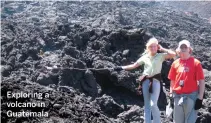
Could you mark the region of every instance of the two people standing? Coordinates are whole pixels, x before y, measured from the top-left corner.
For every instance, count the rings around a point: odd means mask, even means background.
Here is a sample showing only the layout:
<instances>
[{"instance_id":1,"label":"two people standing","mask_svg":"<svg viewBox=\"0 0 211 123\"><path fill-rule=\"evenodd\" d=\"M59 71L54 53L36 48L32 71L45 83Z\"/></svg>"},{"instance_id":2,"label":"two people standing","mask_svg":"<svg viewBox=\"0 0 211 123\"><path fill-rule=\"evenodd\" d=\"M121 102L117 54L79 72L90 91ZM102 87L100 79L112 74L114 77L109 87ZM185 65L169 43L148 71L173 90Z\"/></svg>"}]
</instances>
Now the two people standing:
<instances>
[{"instance_id":1,"label":"two people standing","mask_svg":"<svg viewBox=\"0 0 211 123\"><path fill-rule=\"evenodd\" d=\"M142 89L144 100L144 113L145 123L151 123L151 112L153 116L153 123L161 123L160 113L157 103L159 97L160 91L160 86L161 86L159 77L154 77L156 76L160 76L162 65L163 61L175 57L176 53L175 52L168 49L163 48L162 46L158 44L158 40L155 38L151 38L146 45L146 54L141 57L133 64L125 66L119 66L114 69L115 70L131 70L136 68L143 64L144 64L143 78L145 78L143 82L142 83ZM162 51L164 53L158 53L158 50ZM152 86L151 89L152 88L150 93L150 87L151 86Z\"/></svg>"},{"instance_id":2,"label":"two people standing","mask_svg":"<svg viewBox=\"0 0 211 123\"><path fill-rule=\"evenodd\" d=\"M192 49L190 45L189 41L185 40L180 42L178 47L176 51L180 58L175 61L172 65L168 77L171 81L170 95L174 98L174 123L194 123L197 117L196 110L202 107L202 102L204 90L204 77L201 65L199 61L191 56ZM177 55L174 51L164 48L159 44L157 39L153 37L149 39L146 45L146 53L142 56L133 64L128 65L124 66L118 66L113 69L118 71L123 70L131 70L136 68L143 64L144 66L143 76L140 77L141 84L144 100L144 113L145 123L151 123L151 112L153 116L153 123L161 123L160 112L157 103L159 97L161 86L161 70L163 61L173 58ZM199 80L199 89L197 84ZM162 53L158 53L159 49Z\"/></svg>"}]
</instances>

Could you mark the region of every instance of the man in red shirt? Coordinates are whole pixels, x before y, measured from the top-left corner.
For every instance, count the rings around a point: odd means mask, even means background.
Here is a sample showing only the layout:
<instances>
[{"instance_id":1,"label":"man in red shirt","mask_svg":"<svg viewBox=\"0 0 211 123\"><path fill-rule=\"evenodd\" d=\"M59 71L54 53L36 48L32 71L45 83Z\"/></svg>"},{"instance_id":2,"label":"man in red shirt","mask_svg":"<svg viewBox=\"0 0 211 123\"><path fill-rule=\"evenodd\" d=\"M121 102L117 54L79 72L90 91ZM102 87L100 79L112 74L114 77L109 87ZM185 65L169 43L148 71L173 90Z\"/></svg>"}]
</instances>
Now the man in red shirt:
<instances>
[{"instance_id":1,"label":"man in red shirt","mask_svg":"<svg viewBox=\"0 0 211 123\"><path fill-rule=\"evenodd\" d=\"M171 97L172 95L174 99L174 123L195 123L197 118L197 110L201 108L202 107L202 103L205 86L203 70L200 61L195 58L191 55L193 49L191 48L190 43L190 42L186 40L183 40L179 42L179 46L176 50L180 58L174 61L169 72L168 78L171 80L170 93Z\"/></svg>"}]
</instances>

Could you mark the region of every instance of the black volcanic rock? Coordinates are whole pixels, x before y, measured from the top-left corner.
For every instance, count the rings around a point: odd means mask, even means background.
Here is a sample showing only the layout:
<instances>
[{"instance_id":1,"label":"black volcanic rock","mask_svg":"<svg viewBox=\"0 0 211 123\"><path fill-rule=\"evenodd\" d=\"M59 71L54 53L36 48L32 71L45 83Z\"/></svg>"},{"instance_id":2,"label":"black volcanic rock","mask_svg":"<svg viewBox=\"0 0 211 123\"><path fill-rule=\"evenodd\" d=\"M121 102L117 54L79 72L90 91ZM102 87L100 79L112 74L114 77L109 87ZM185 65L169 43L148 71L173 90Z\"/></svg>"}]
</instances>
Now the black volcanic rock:
<instances>
[{"instance_id":1,"label":"black volcanic rock","mask_svg":"<svg viewBox=\"0 0 211 123\"><path fill-rule=\"evenodd\" d=\"M94 103L91 102L90 98L86 97L83 95L79 93L75 92L67 93L59 91L57 91L51 88L42 86L41 85L25 81L18 82L14 79L10 79L1 83L1 91L2 99L1 97L2 105L1 103L2 109L1 116L2 114L2 120L9 122L15 122L13 121L21 122L25 121L26 122L44 122L48 121L61 122L73 122L71 121L80 122L105 122L110 123L114 122L109 119L109 118L102 114L104 112L101 112L98 104ZM40 93L44 94L48 93L49 94L49 98L43 98L42 102L43 101L44 101L46 105L46 107L38 108L36 110L37 112L43 110L49 112L48 117L37 118L33 118L27 119L23 117L19 118L13 118L7 117L6 111L9 110L15 111L19 111L23 110L21 107L19 109L18 107L14 108L8 108L6 104L6 102L15 102L16 100L9 98L7 98L7 92L10 91L13 93L15 92L30 93ZM18 102L32 102L39 101L41 100L35 98L28 99L30 98L19 98ZM32 111L34 111L34 108L29 107L24 110Z\"/></svg>"},{"instance_id":2,"label":"black volcanic rock","mask_svg":"<svg viewBox=\"0 0 211 123\"><path fill-rule=\"evenodd\" d=\"M143 115L143 108L142 110L139 106L135 105L133 106L127 111L125 111L118 115L118 119L119 118L127 122L141 122L139 121L144 122L144 116L143 118L144 113ZM141 113L141 117L140 115Z\"/></svg>"},{"instance_id":3,"label":"black volcanic rock","mask_svg":"<svg viewBox=\"0 0 211 123\"><path fill-rule=\"evenodd\" d=\"M155 36L163 47L175 50L177 48L178 42L184 39L190 40L193 49L193 55L200 60L204 69L206 86L203 104L203 107L199 111L197 123L208 123L211 111L210 106L211 84L210 73L211 67L210 63L211 49L211 24L198 16L190 16L180 11L173 10L157 2L112 1L108 2L101 1L99 2L95 1L91 2L85 1L52 1L48 2L34 1L19 1L13 2L5 1L1 1L2 5L1 22L1 73L2 77L1 90L2 96L1 101L2 113L1 111L2 121L9 122L99 122L107 123L114 122L122 123L123 122L143 122L143 97L137 95L135 90L137 86L136 79L143 73L143 66L131 71L114 71L113 67L134 63L142 54L145 50L145 44L150 37ZM48 118L11 118L7 116L5 111L9 110L5 103L14 101L6 98L7 91L15 91L50 93L50 99L43 99L49 106L39 109L35 109L27 108L26 110L45 110L50 113ZM170 83L167 77L169 69L174 59L163 62L162 75L164 86L168 92ZM164 123L170 123L169 119L165 117L166 96L162 91L158 103L161 113L161 118ZM38 101L35 99L22 99L22 101ZM11 109L14 110L25 110L24 108Z\"/></svg>"},{"instance_id":4,"label":"black volcanic rock","mask_svg":"<svg viewBox=\"0 0 211 123\"><path fill-rule=\"evenodd\" d=\"M123 107L122 107L112 99L112 97L105 95L101 96L103 97L97 98L96 98L94 102L98 104L99 104L100 107L102 111L110 117L112 117L116 118L118 114L121 114L119 113L123 112Z\"/></svg>"}]
</instances>

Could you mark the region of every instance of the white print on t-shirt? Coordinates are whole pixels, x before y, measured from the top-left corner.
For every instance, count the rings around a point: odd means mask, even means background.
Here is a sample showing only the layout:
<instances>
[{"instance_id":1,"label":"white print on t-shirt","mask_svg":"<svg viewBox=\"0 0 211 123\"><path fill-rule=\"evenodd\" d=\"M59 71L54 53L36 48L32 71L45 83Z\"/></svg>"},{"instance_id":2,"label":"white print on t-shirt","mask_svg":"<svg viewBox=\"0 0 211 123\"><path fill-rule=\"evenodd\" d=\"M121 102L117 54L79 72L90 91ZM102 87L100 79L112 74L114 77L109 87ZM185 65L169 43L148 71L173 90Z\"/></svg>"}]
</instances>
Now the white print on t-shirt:
<instances>
[{"instance_id":1,"label":"white print on t-shirt","mask_svg":"<svg viewBox=\"0 0 211 123\"><path fill-rule=\"evenodd\" d=\"M186 67L181 67L179 68L179 72L189 72L189 67L184 66Z\"/></svg>"}]
</instances>

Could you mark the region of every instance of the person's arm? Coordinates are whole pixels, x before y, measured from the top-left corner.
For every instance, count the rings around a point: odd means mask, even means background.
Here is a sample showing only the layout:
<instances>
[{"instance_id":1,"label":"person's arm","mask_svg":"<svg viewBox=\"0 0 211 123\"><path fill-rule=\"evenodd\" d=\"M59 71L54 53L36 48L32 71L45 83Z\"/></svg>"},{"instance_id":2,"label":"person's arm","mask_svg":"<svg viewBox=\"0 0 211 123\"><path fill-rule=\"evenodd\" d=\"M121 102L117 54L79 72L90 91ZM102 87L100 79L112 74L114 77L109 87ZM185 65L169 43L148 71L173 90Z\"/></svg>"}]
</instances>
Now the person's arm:
<instances>
[{"instance_id":1,"label":"person's arm","mask_svg":"<svg viewBox=\"0 0 211 123\"><path fill-rule=\"evenodd\" d=\"M202 105L203 102L203 98L205 87L205 83L204 78L203 80L199 80L199 94L197 99L195 103L194 109L196 110L200 110L198 109L202 108L203 103Z\"/></svg>"},{"instance_id":2,"label":"person's arm","mask_svg":"<svg viewBox=\"0 0 211 123\"><path fill-rule=\"evenodd\" d=\"M127 70L131 70L136 68L143 64L144 64L144 56L141 57L134 63L130 65L122 66L122 69Z\"/></svg>"},{"instance_id":3,"label":"person's arm","mask_svg":"<svg viewBox=\"0 0 211 123\"><path fill-rule=\"evenodd\" d=\"M172 97L173 89L174 83L175 85L176 71L174 67L174 62L171 66L171 67L168 74L168 79L170 79L170 89L169 96Z\"/></svg>"},{"instance_id":4,"label":"person's arm","mask_svg":"<svg viewBox=\"0 0 211 123\"><path fill-rule=\"evenodd\" d=\"M173 51L169 49L163 48L160 44L159 46L159 50L163 52L164 52L168 53L165 55L165 59L170 59L175 57L176 55L177 54Z\"/></svg>"},{"instance_id":5,"label":"person's arm","mask_svg":"<svg viewBox=\"0 0 211 123\"><path fill-rule=\"evenodd\" d=\"M196 63L196 69L195 67L196 75L196 80L198 80L199 84L199 97L198 98L202 100L203 98L205 87L205 79L203 70L202 66L200 62L196 60L195 63L196 61L195 65Z\"/></svg>"},{"instance_id":6,"label":"person's arm","mask_svg":"<svg viewBox=\"0 0 211 123\"><path fill-rule=\"evenodd\" d=\"M136 62L134 64L126 65L127 66L122 66L122 69L127 70L131 70L136 68L140 66L140 64Z\"/></svg>"},{"instance_id":7,"label":"person's arm","mask_svg":"<svg viewBox=\"0 0 211 123\"><path fill-rule=\"evenodd\" d=\"M202 100L203 98L204 93L205 89L205 81L203 80L199 80L199 97L198 98Z\"/></svg>"},{"instance_id":8,"label":"person's arm","mask_svg":"<svg viewBox=\"0 0 211 123\"><path fill-rule=\"evenodd\" d=\"M195 59L194 63L196 66L195 65L196 69L195 67L196 76L196 80L200 81L199 82L199 88L198 90L199 94L197 99L196 100L194 108L196 110L200 110L198 109L202 108L203 97L205 88L205 81L204 81L205 79L202 66L200 62L201 61L199 61Z\"/></svg>"},{"instance_id":9,"label":"person's arm","mask_svg":"<svg viewBox=\"0 0 211 123\"><path fill-rule=\"evenodd\" d=\"M143 64L144 64L144 58L142 55L142 57L138 59L135 63L129 65L123 66L118 66L113 69L119 71L124 70L131 70L136 68Z\"/></svg>"},{"instance_id":10,"label":"person's arm","mask_svg":"<svg viewBox=\"0 0 211 123\"><path fill-rule=\"evenodd\" d=\"M172 88L174 83L175 82L171 80L170 85L170 94L174 93L173 92Z\"/></svg>"}]
</instances>

